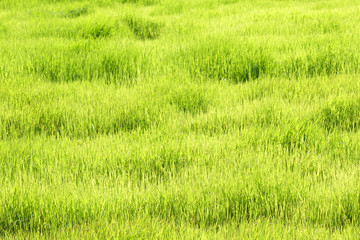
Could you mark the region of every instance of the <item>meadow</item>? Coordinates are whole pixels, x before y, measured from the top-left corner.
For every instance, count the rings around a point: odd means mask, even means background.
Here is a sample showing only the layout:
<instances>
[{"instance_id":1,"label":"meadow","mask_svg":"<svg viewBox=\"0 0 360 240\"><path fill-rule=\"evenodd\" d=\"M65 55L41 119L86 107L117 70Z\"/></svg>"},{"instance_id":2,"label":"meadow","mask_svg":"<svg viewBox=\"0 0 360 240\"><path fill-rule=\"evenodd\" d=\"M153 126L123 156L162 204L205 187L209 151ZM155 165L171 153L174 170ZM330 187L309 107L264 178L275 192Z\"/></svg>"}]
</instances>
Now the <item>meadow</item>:
<instances>
[{"instance_id":1,"label":"meadow","mask_svg":"<svg viewBox=\"0 0 360 240\"><path fill-rule=\"evenodd\" d=\"M355 0L267 0L77 0L30 0L24 1L0 0L0 239L300 239L360 239L360 3Z\"/></svg>"}]
</instances>

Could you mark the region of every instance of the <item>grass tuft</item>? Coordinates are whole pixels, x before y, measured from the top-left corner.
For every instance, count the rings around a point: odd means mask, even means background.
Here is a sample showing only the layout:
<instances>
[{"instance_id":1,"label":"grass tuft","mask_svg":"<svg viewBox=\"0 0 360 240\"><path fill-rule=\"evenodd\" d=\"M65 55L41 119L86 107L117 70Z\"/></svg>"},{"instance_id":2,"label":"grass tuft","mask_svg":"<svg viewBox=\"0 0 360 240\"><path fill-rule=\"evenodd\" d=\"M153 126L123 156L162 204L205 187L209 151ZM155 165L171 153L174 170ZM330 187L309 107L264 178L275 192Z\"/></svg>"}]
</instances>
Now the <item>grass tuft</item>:
<instances>
[{"instance_id":1,"label":"grass tuft","mask_svg":"<svg viewBox=\"0 0 360 240\"><path fill-rule=\"evenodd\" d=\"M354 131L360 128L360 99L357 97L347 99L338 99L330 102L321 110L319 118L322 125L327 131L333 131L336 129L347 131Z\"/></svg>"},{"instance_id":2,"label":"grass tuft","mask_svg":"<svg viewBox=\"0 0 360 240\"><path fill-rule=\"evenodd\" d=\"M93 24L85 26L87 27L82 30L82 36L85 38L100 39L105 38L109 38L111 35L113 31L113 27L110 25L106 23L93 23Z\"/></svg>"},{"instance_id":3,"label":"grass tuft","mask_svg":"<svg viewBox=\"0 0 360 240\"><path fill-rule=\"evenodd\" d=\"M278 141L282 147L290 151L297 149L308 149L314 145L314 139L316 139L318 131L312 124L311 122L307 121L295 121L285 126L281 125L279 131L279 135L275 136L276 141Z\"/></svg>"},{"instance_id":4,"label":"grass tuft","mask_svg":"<svg viewBox=\"0 0 360 240\"><path fill-rule=\"evenodd\" d=\"M198 45L181 50L180 57L184 62L185 66L191 73L195 77L208 78L218 80L226 80L235 83L240 83L259 78L260 77L268 72L272 71L273 61L270 55L269 56L262 47L236 43L231 41L224 40L205 40Z\"/></svg>"},{"instance_id":5,"label":"grass tuft","mask_svg":"<svg viewBox=\"0 0 360 240\"><path fill-rule=\"evenodd\" d=\"M128 16L124 18L124 21L128 27L132 30L136 37L137 37L142 40L152 40L160 37L164 29L164 24L158 22L148 18L133 16Z\"/></svg>"},{"instance_id":6,"label":"grass tuft","mask_svg":"<svg viewBox=\"0 0 360 240\"><path fill-rule=\"evenodd\" d=\"M107 82L122 82L130 80L136 79L140 73L143 60L139 52L135 49L132 50L128 49L115 49L109 51L102 57L100 65L100 75L104 77Z\"/></svg>"},{"instance_id":7,"label":"grass tuft","mask_svg":"<svg viewBox=\"0 0 360 240\"><path fill-rule=\"evenodd\" d=\"M80 42L65 47L61 45L48 50L46 53L36 52L31 53L27 68L30 73L38 74L53 82L70 82L79 80L86 81L104 81L107 83L112 83L119 84L132 82L141 75L147 75L147 65L151 64L145 57L143 51L136 47L124 46L109 46L104 52L97 49L98 44L94 45L87 42L80 41Z\"/></svg>"},{"instance_id":8,"label":"grass tuft","mask_svg":"<svg viewBox=\"0 0 360 240\"><path fill-rule=\"evenodd\" d=\"M142 4L148 6L156 4L160 2L160 0L120 0L121 3L127 3L138 4Z\"/></svg>"},{"instance_id":9,"label":"grass tuft","mask_svg":"<svg viewBox=\"0 0 360 240\"><path fill-rule=\"evenodd\" d=\"M210 101L204 90L200 88L192 87L180 87L173 92L170 97L170 104L177 106L180 111L187 112L192 114L203 113L207 112L208 109L210 104Z\"/></svg>"},{"instance_id":10,"label":"grass tuft","mask_svg":"<svg viewBox=\"0 0 360 240\"><path fill-rule=\"evenodd\" d=\"M68 18L76 18L78 17L87 15L89 12L89 8L87 7L79 7L81 8L76 8L65 11L58 12L55 14L61 17Z\"/></svg>"}]
</instances>

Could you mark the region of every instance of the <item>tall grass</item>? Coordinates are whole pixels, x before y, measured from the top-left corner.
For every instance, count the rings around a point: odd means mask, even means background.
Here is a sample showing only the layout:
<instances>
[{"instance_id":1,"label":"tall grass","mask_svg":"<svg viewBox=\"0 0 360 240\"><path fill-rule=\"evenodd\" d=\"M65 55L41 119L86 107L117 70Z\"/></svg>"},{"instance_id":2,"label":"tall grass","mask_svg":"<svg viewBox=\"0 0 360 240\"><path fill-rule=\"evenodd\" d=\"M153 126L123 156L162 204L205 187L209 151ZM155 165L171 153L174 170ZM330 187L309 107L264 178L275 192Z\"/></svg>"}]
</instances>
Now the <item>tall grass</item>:
<instances>
[{"instance_id":1,"label":"tall grass","mask_svg":"<svg viewBox=\"0 0 360 240\"><path fill-rule=\"evenodd\" d=\"M303 239L357 239L359 234L360 212L359 160L360 156L359 43L359 12L357 1L262 1L206 0L196 1L140 0L54 1L46 0L16 1L2 0L0 6L0 237L8 239L19 238L51 238L192 239L196 238L231 239L245 238L276 239L290 238Z\"/></svg>"}]
</instances>

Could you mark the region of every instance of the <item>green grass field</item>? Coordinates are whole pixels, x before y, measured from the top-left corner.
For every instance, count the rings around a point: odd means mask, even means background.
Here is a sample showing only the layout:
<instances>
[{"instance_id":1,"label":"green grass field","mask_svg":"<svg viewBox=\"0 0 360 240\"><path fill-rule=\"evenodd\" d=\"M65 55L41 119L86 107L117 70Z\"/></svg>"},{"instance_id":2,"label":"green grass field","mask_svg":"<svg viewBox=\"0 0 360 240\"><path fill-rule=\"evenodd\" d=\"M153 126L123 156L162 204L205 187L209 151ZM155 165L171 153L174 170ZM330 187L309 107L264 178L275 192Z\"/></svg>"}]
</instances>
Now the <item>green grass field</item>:
<instances>
[{"instance_id":1,"label":"green grass field","mask_svg":"<svg viewBox=\"0 0 360 240\"><path fill-rule=\"evenodd\" d=\"M92 1L48 0L0 0L0 238L9 239L280 239L360 239L360 2L353 0L268 0L96 0Z\"/></svg>"}]
</instances>

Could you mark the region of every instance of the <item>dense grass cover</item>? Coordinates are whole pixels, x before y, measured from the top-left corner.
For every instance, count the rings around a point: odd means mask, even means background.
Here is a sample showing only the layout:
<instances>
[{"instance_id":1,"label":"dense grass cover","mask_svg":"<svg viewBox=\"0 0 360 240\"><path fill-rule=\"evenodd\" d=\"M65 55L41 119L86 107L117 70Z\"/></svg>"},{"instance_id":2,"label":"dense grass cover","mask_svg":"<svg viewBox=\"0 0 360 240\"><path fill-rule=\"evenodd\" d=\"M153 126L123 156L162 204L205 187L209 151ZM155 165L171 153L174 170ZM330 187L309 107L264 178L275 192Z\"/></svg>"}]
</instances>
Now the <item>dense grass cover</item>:
<instances>
[{"instance_id":1,"label":"dense grass cover","mask_svg":"<svg viewBox=\"0 0 360 240\"><path fill-rule=\"evenodd\" d=\"M0 8L0 238L9 239L36 238L69 239L358 239L360 235L360 6L356 0L340 1L181 0L177 1L163 0L33 0L23 1L1 0Z\"/></svg>"}]
</instances>

